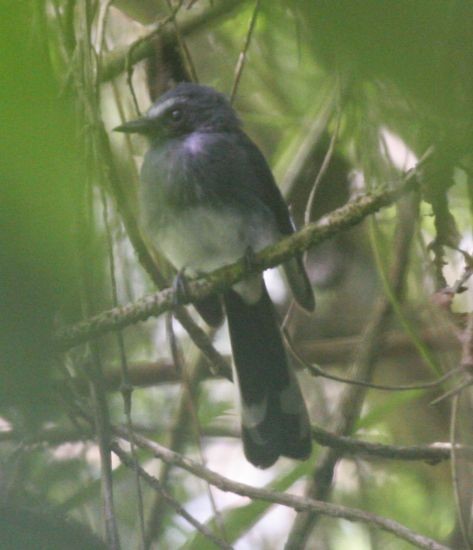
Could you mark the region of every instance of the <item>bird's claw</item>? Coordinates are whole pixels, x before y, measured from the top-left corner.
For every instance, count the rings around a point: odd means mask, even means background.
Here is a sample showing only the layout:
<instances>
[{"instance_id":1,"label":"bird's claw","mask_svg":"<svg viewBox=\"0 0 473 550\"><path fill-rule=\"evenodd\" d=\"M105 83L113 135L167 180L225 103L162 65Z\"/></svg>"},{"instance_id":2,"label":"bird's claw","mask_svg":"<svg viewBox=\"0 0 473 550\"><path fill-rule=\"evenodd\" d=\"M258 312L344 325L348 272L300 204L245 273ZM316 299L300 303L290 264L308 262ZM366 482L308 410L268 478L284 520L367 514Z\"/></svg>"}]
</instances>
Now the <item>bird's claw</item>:
<instances>
[{"instance_id":1,"label":"bird's claw","mask_svg":"<svg viewBox=\"0 0 473 550\"><path fill-rule=\"evenodd\" d=\"M185 267L179 270L174 278L172 286L173 290L173 302L176 307L187 303L189 294L188 289L187 278L185 274Z\"/></svg>"},{"instance_id":2,"label":"bird's claw","mask_svg":"<svg viewBox=\"0 0 473 550\"><path fill-rule=\"evenodd\" d=\"M254 249L250 246L249 245L246 249L244 257L245 267L248 271L250 271L254 270L257 265L256 259L256 255Z\"/></svg>"}]
</instances>

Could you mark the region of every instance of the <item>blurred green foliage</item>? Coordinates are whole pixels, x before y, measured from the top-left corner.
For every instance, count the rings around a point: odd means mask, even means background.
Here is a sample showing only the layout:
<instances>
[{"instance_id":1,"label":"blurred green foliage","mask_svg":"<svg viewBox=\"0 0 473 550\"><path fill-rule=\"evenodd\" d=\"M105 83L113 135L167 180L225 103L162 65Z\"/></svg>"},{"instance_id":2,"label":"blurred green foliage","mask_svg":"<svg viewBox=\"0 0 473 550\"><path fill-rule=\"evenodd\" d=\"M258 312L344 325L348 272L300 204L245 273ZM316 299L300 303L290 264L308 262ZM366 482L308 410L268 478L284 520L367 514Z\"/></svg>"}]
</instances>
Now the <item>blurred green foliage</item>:
<instances>
[{"instance_id":1,"label":"blurred green foliage","mask_svg":"<svg viewBox=\"0 0 473 550\"><path fill-rule=\"evenodd\" d=\"M262 2L235 103L247 130L266 154L300 224L307 199L332 137L338 127L335 152L310 214L315 219L344 203L362 174L364 189L395 182L400 173L383 150L383 132L388 130L419 157L433 144L435 153L420 178L423 196L402 312L419 328L444 322L432 314L427 295L438 288L428 244L435 239L470 246L473 205L473 2L464 0L290 0L283 2ZM49 339L56 325L82 318L84 303L83 269L90 270L89 302L96 312L111 307L111 284L105 276L109 259L101 198L104 177L96 131L102 122L112 128L120 117L134 117L130 91L123 74L100 88L101 97L92 97L96 50L86 62L87 34L95 35L107 2L29 1L2 0L0 8L0 419L11 423L18 438L2 447L0 455L0 490L3 478L23 481L12 487L20 512L25 501L38 508L48 500L101 533L99 479L95 445L74 444L61 454L54 445L30 448L16 456L16 444L43 429L47 420L69 429L59 395L53 388L63 359L52 352ZM376 237L370 241L363 226L310 253L309 261L318 290L319 309L313 319L293 317L292 334L310 340L348 335L360 338L375 299L383 293L373 255L388 268L394 262L392 245L397 214L394 207L376 216ZM334 492L335 501L385 514L437 539L447 540L455 526L455 510L447 467L392 462L375 464L346 458L339 463ZM393 394L369 394L357 425L359 433L394 443L415 444L448 438L448 406L431 410L425 393ZM186 37L200 80L229 93L255 2L242 2L231 18ZM131 248L106 187L120 302L130 301L153 288ZM167 444L181 391L176 386L136 391L132 407L135 421L152 430L153 437ZM162 320L131 327L126 331L126 351L130 362L169 357ZM134 545L137 535L134 477L122 466L115 471L117 510L125 548ZM343 549L354 532L353 545L404 548L394 537L344 529L346 524L323 520L313 537ZM405 384L431 375L417 354L385 359L380 355L378 381ZM123 47L145 31L111 6L103 26L107 50ZM307 393L317 422L329 424L339 397L338 387L307 378ZM225 511L230 534L236 539L248 532L270 507L259 502ZM201 393L200 419L204 428L219 416L229 423L230 400L213 387ZM163 513L162 547L174 547L187 541L202 542L177 516ZM123 149L113 141L130 196L135 190L136 168L134 156L142 154L141 143ZM180 473L170 479L180 500L186 504L201 496L202 488ZM274 487L284 490L310 471L307 463L275 475ZM100 351L107 368L117 368L120 359L113 337L100 340ZM447 281L452 284L463 268L462 256L445 253ZM132 76L142 110L148 107L147 91L141 68ZM182 426L182 452L195 452L195 426ZM108 401L113 422L123 421L123 404L118 396ZM456 364L459 355L433 351L444 369ZM213 4L203 1L179 14L179 20ZM146 13L156 5L156 17L168 12L164 2L146 2ZM332 367L346 375L352 357ZM153 507L154 491L145 491L146 512ZM465 294L456 298L461 310L467 310L470 302ZM2 516L11 527L9 508ZM306 158L298 158L305 147L310 151ZM44 517L37 532L50 524ZM393 320L392 327L399 330L403 324ZM66 359L74 366L75 352ZM133 2L124 3L133 15Z\"/></svg>"},{"instance_id":2,"label":"blurred green foliage","mask_svg":"<svg viewBox=\"0 0 473 550\"><path fill-rule=\"evenodd\" d=\"M41 3L19 2L2 2L0 40L2 84L0 88L0 116L2 128L0 136L0 192L1 196L0 265L0 377L0 415L19 414L33 423L39 421L47 409L53 409L51 387L52 359L49 341L55 317L59 312L59 306L66 303L74 288L73 243L74 199L83 176L77 143L73 102L65 99L50 67L47 43L43 28L45 15Z\"/></svg>"}]
</instances>

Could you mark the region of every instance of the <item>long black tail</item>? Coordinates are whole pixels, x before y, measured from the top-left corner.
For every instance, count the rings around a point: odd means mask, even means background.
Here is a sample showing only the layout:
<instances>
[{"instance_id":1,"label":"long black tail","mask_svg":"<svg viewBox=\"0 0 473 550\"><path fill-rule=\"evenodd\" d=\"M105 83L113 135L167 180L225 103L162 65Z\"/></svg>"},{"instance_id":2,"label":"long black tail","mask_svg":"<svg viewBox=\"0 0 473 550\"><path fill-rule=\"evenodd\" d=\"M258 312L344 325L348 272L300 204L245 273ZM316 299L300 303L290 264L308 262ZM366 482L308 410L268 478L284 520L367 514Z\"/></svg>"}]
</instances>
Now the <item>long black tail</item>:
<instances>
[{"instance_id":1,"label":"long black tail","mask_svg":"<svg viewBox=\"0 0 473 550\"><path fill-rule=\"evenodd\" d=\"M311 439L309 417L295 374L289 367L273 305L263 284L263 291L260 300L254 304L247 304L233 289L224 294L224 302L228 319L230 335L240 394L241 404L242 438L246 457L254 465L263 468L271 466L281 455L297 459L306 459L311 453Z\"/></svg>"}]
</instances>

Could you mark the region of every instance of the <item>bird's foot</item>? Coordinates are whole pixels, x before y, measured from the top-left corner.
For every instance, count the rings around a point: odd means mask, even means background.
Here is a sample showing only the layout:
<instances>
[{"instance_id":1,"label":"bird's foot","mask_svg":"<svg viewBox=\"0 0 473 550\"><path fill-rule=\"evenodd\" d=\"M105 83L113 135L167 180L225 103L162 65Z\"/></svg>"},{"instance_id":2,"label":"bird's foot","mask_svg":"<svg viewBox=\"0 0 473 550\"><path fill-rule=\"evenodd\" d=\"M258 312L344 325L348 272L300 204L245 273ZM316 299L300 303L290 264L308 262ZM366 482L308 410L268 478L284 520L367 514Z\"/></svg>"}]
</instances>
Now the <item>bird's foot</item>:
<instances>
[{"instance_id":1,"label":"bird's foot","mask_svg":"<svg viewBox=\"0 0 473 550\"><path fill-rule=\"evenodd\" d=\"M249 245L246 249L244 257L245 267L248 271L252 271L257 267L256 256L254 249L250 246Z\"/></svg>"},{"instance_id":2,"label":"bird's foot","mask_svg":"<svg viewBox=\"0 0 473 550\"><path fill-rule=\"evenodd\" d=\"M173 302L176 307L184 304L188 302L189 295L187 278L185 274L185 267L179 270L175 276L173 282L172 286L173 292Z\"/></svg>"}]
</instances>

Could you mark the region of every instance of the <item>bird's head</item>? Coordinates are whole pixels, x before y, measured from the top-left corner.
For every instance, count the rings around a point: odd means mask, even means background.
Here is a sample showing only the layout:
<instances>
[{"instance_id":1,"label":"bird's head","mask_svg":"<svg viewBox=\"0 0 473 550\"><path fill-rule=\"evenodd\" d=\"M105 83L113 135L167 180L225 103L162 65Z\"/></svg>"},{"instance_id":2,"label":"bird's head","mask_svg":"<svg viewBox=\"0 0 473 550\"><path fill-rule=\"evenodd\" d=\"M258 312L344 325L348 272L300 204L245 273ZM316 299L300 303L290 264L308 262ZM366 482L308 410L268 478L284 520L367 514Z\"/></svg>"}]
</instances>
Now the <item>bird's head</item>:
<instances>
[{"instance_id":1,"label":"bird's head","mask_svg":"<svg viewBox=\"0 0 473 550\"><path fill-rule=\"evenodd\" d=\"M113 129L116 131L128 133L140 133L153 139L160 138L171 138L188 135L195 131L208 132L231 131L239 127L240 122L235 112L224 95L209 87L188 83L181 83L171 90L164 94L153 104L142 118L130 121Z\"/></svg>"}]
</instances>

